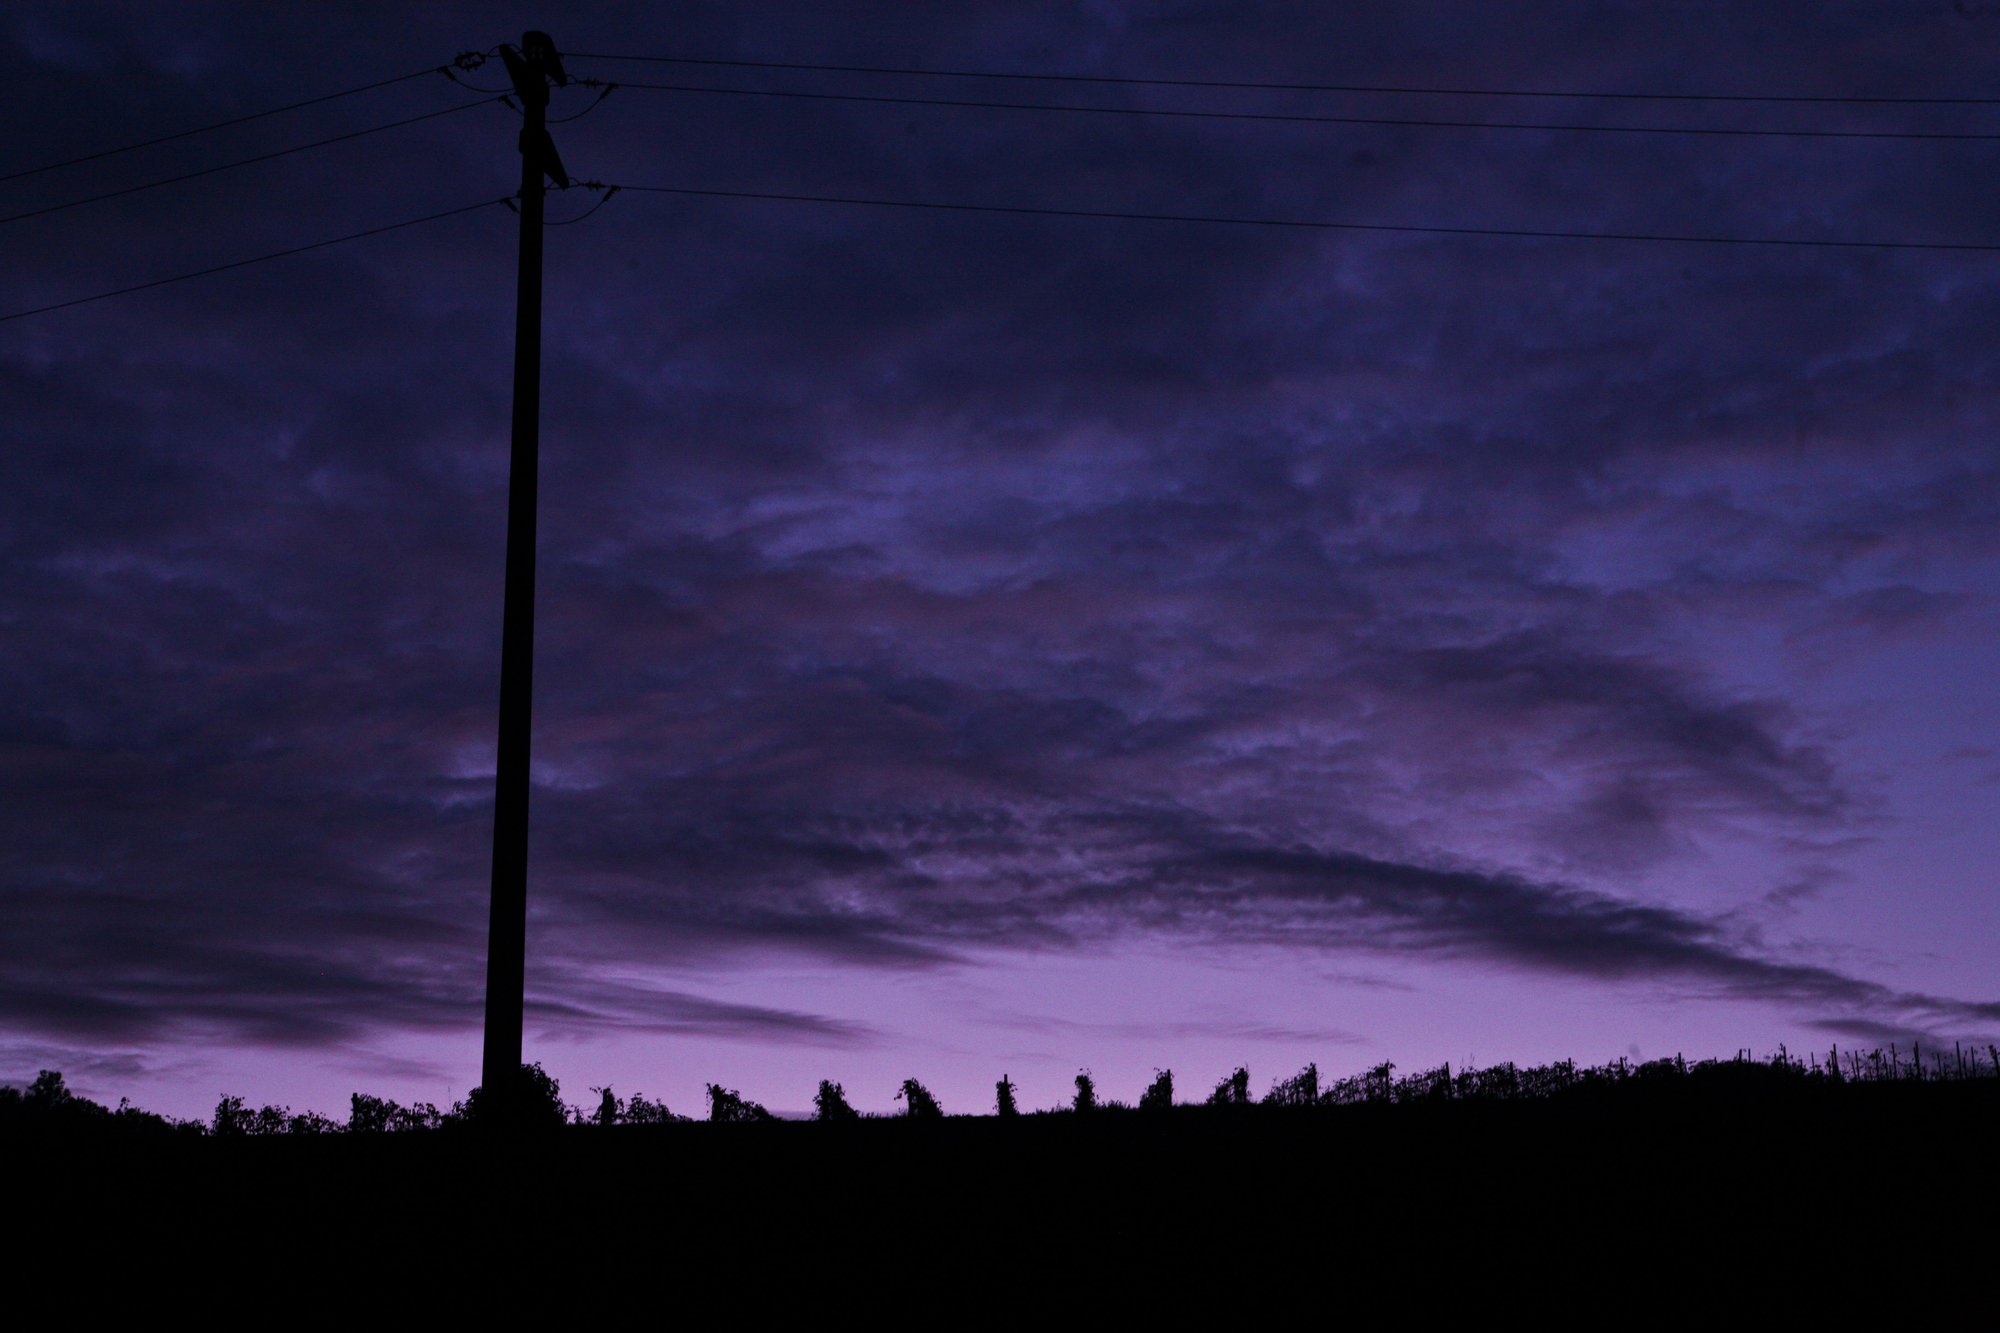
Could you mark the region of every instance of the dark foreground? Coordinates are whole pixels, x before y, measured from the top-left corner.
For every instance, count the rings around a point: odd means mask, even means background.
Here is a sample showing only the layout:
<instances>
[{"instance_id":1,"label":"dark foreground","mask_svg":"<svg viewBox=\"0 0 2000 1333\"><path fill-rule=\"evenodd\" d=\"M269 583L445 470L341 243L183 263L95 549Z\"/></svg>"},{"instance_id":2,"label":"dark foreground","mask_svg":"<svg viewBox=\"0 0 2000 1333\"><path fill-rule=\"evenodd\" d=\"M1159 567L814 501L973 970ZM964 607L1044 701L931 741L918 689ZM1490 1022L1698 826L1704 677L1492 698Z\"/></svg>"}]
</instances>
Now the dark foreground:
<instances>
[{"instance_id":1,"label":"dark foreground","mask_svg":"<svg viewBox=\"0 0 2000 1333\"><path fill-rule=\"evenodd\" d=\"M660 1321L797 1314L944 1324L1069 1322L1055 1312L1237 1309L1240 1323L1266 1308L1403 1305L1418 1323L1502 1301L1528 1315L1608 1291L1661 1310L1725 1291L1752 1303L1872 1303L1898 1292L1920 1302L1985 1287L1993 1240L2000 1079L1975 1082L1605 1089L1536 1102L1329 1107L1205 1106L934 1120L575 1126L510 1141L459 1131L222 1138L97 1132L13 1134L5 1145L13 1218L32 1220L14 1271L28 1275L86 1262L97 1276L86 1300L142 1294L171 1308L211 1308L219 1292L256 1301L276 1322L345 1305L413 1311L425 1295L465 1311L495 1301L651 1312Z\"/></svg>"}]
</instances>

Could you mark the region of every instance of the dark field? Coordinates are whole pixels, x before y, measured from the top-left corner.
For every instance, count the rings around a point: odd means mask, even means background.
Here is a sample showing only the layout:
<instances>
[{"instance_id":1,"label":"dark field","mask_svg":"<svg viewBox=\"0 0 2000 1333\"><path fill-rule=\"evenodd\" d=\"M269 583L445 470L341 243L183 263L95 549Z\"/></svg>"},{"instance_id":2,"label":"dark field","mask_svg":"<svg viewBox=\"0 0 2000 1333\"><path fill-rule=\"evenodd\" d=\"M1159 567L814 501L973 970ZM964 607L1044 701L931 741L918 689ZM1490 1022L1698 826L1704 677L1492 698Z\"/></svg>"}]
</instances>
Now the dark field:
<instances>
[{"instance_id":1,"label":"dark field","mask_svg":"<svg viewBox=\"0 0 2000 1333\"><path fill-rule=\"evenodd\" d=\"M345 1300L550 1301L680 1311L887 1313L897 1302L920 1301L924 1322L985 1322L992 1301L1035 1323L1055 1299L1170 1310L1177 1301L1261 1303L1571 1301L1585 1290L1668 1304L1729 1291L1773 1302L1873 1301L1903 1285L1978 1292L1991 1258L2000 1079L1833 1081L1780 1075L1753 1062L1675 1079L1586 1085L1535 1099L1183 1106L920 1120L577 1125L503 1138L467 1125L411 1133L217 1134L138 1123L13 1124L6 1142L16 1215L40 1219L22 1254L32 1262L88 1259L107 1279L194 1297L215 1280Z\"/></svg>"}]
</instances>

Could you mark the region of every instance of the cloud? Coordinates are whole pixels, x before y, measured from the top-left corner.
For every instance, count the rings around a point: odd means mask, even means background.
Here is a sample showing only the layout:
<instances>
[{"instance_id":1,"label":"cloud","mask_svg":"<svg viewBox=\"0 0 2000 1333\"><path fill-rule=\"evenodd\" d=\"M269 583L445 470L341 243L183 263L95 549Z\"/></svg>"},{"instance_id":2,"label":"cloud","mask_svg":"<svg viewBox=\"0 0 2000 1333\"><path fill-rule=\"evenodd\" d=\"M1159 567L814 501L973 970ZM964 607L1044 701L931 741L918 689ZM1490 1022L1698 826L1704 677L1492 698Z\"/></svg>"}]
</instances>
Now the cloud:
<instances>
[{"instance_id":1,"label":"cloud","mask_svg":"<svg viewBox=\"0 0 2000 1333\"><path fill-rule=\"evenodd\" d=\"M795 1011L719 1001L690 994L597 980L585 985L573 977L534 987L540 994L559 993L562 999L532 998L527 1008L528 1022L544 1024L547 1035L573 1037L609 1030L729 1038L835 1047L855 1047L876 1044L880 1037L869 1025Z\"/></svg>"},{"instance_id":2,"label":"cloud","mask_svg":"<svg viewBox=\"0 0 2000 1333\"><path fill-rule=\"evenodd\" d=\"M158 1072L159 1062L138 1051L108 1051L86 1047L13 1040L0 1045L0 1064L9 1086L24 1087L45 1068L63 1072L66 1084L82 1095L91 1095L92 1089L101 1085L125 1085Z\"/></svg>"},{"instance_id":3,"label":"cloud","mask_svg":"<svg viewBox=\"0 0 2000 1333\"><path fill-rule=\"evenodd\" d=\"M1874 775L1897 750L1800 681L1918 641L1975 663L1984 565L2000 546L2000 475L1991 462L2000 285L1977 257L1357 236L624 196L550 243L536 683L535 1012L551 1032L649 1031L836 1045L891 1039L843 1017L732 1005L619 980L643 969L737 965L779 949L865 969L958 967L987 947L1032 950L1144 935L1408 956L1786 1006L1811 1021L1974 1029L1989 1013L1800 963L1811 943L1757 944L1728 906L1677 902L1665 871L1710 865L1746 899L1819 878L1857 828L1891 837ZM92 1049L218 1040L322 1050L478 1022L505 502L512 237L498 210L0 330L0 1024ZM1989 185L1936 152L1739 139L1258 124L773 105L629 91L558 134L573 169L624 182L1498 226L1974 238L1993 214ZM1976 82L1987 60L1944 20L1815 19L1773 44L1727 6L1694 25L1634 12L1600 42L1562 16L1223 13L939 8L885 22L774 5L755 18L556 12L550 27L580 49L703 51L931 68L1047 66L1325 83L1329 51L1357 82L1515 81L1632 91L1680 86L1726 49L1756 87L1814 87L1859 58L1884 90ZM510 188L511 114L495 107L13 228L0 264L29 305L416 215ZM32 143L51 160L284 101L327 48L395 70L493 41L484 12L446 6L371 36L336 18L151 17L80 10L5 29ZM289 144L307 122L277 119L23 184L27 206ZM329 106L316 134L426 110L463 94L441 81ZM1302 93L1235 98L1230 107L1327 107Z\"/></svg>"},{"instance_id":4,"label":"cloud","mask_svg":"<svg viewBox=\"0 0 2000 1333\"><path fill-rule=\"evenodd\" d=\"M1364 1042L1366 1038L1340 1028L1296 1028L1279 1026L1238 1017L1213 1017L1161 1022L1121 1023L1082 1022L1051 1015L1023 1014L1002 1014L985 1017L983 1021L1010 1028L1041 1033L1081 1036L1107 1036L1164 1041L1215 1038L1238 1040L1330 1044L1354 1044Z\"/></svg>"}]
</instances>

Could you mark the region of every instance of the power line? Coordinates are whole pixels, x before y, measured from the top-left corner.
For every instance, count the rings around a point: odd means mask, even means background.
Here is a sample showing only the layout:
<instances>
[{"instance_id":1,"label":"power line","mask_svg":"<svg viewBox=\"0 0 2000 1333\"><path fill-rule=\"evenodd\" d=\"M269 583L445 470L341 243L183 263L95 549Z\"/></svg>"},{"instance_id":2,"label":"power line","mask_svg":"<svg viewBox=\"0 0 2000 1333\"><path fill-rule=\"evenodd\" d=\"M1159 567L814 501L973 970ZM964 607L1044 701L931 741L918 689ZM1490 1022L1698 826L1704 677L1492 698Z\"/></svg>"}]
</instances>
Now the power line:
<instances>
[{"instance_id":1,"label":"power line","mask_svg":"<svg viewBox=\"0 0 2000 1333\"><path fill-rule=\"evenodd\" d=\"M0 316L0 323L155 288L327 247L505 203L508 198L502 197L334 238L115 290Z\"/></svg>"},{"instance_id":2,"label":"power line","mask_svg":"<svg viewBox=\"0 0 2000 1333\"><path fill-rule=\"evenodd\" d=\"M591 208L578 216L553 222L545 222L544 226L555 226L572 225L586 220L608 203L613 196L620 192L621 186L607 186L600 182L572 182L577 187L603 192Z\"/></svg>"},{"instance_id":3,"label":"power line","mask_svg":"<svg viewBox=\"0 0 2000 1333\"><path fill-rule=\"evenodd\" d=\"M1979 252L2000 252L2000 244L1851 240L1455 227L1030 207L702 189L677 187L623 185L608 188L598 207L617 191L720 198L1038 216L1435 235L1848 249ZM0 316L1 323L206 276L511 202L509 195L413 219L111 291Z\"/></svg>"},{"instance_id":4,"label":"power line","mask_svg":"<svg viewBox=\"0 0 2000 1333\"><path fill-rule=\"evenodd\" d=\"M31 218L189 180L244 166L266 161L451 114L491 103L498 99L488 98L321 140L167 178L0 218L0 224Z\"/></svg>"},{"instance_id":5,"label":"power line","mask_svg":"<svg viewBox=\"0 0 2000 1333\"><path fill-rule=\"evenodd\" d=\"M2000 141L2000 133L1813 130L1563 124L1239 112L1019 103L989 101L639 83L625 82L615 86L645 90L830 101L1204 119L1503 130L1563 131L1594 133L1853 139Z\"/></svg>"},{"instance_id":6,"label":"power line","mask_svg":"<svg viewBox=\"0 0 2000 1333\"><path fill-rule=\"evenodd\" d=\"M1796 238L1453 227L1074 209L954 203L666 187L623 185L620 190L706 197L1075 218L1108 219L1373 232L1495 237L1851 249L2000 252L2000 244L1851 240L1824 240Z\"/></svg>"},{"instance_id":7,"label":"power line","mask_svg":"<svg viewBox=\"0 0 2000 1333\"><path fill-rule=\"evenodd\" d=\"M0 176L3 182L169 142L385 87L443 71L449 67L440 66L426 69L350 89L172 134Z\"/></svg>"},{"instance_id":8,"label":"power line","mask_svg":"<svg viewBox=\"0 0 2000 1333\"><path fill-rule=\"evenodd\" d=\"M973 78L1147 86L1263 90L1533 98L1752 103L1914 105L1997 105L2000 97L1900 97L1653 93L1288 83L941 69L923 70L868 66L580 53L571 53L572 58L744 68L927 77Z\"/></svg>"}]
</instances>

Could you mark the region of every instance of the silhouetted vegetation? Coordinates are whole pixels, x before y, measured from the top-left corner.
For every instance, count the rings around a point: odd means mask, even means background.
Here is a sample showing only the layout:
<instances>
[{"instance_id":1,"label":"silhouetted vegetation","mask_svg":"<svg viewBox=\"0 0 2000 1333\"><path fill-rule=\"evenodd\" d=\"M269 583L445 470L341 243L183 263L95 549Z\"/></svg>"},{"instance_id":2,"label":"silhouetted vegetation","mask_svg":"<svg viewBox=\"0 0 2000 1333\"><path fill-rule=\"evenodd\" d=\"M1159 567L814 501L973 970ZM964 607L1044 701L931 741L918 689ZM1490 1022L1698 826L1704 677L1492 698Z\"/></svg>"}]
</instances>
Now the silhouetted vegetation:
<instances>
[{"instance_id":1,"label":"silhouetted vegetation","mask_svg":"<svg viewBox=\"0 0 2000 1333\"><path fill-rule=\"evenodd\" d=\"M437 1129L445 1124L445 1114L429 1103L417 1103L405 1108L394 1101L356 1093L351 1096L350 1116L348 1126L349 1132L407 1132ZM556 1092L555 1080L548 1079L548 1095L553 1098ZM561 1120L549 1119L546 1123L551 1126L560 1124ZM536 1110L542 1109L535 1103L529 1103Z\"/></svg>"},{"instance_id":2,"label":"silhouetted vegetation","mask_svg":"<svg viewBox=\"0 0 2000 1333\"><path fill-rule=\"evenodd\" d=\"M1707 1271L1739 1272L1750 1255L1770 1274L1864 1271L1893 1254L1913 1268L1991 1237L1984 1223L1957 1222L2000 1156L1991 1131L2000 1111L1992 1051L1880 1051L1752 1058L1398 1070L1385 1063L1330 1081L1311 1063L1252 1100L1247 1069L1236 1069L1203 1104L1175 1104L1172 1074L1159 1069L1127 1110L1092 1076L1096 1110L1021 1113L1011 1079L996 1083L996 1109L1015 1101L1016 1115L947 1115L919 1080L904 1083L898 1117L857 1115L831 1079L814 1105L840 1132L790 1125L729 1088L710 1086L710 1124L671 1116L663 1105L597 1087L551 1131L510 1135L501 1151L461 1104L446 1112L357 1095L343 1123L226 1096L204 1120L183 1123L74 1096L51 1071L25 1089L0 1089L0 1126L13 1194L39 1231L119 1268L141 1252L195 1272L225 1236L231 1257L258 1268L310 1262L343 1284L399 1261L388 1222L426 1216L416 1260L515 1281L522 1273L655 1273L670 1255L676 1280L755 1268L827 1289L876 1263L965 1278L967 1290L1012 1290L1046 1272L1076 1282L1111 1270L1165 1291L1291 1272L1339 1272L1359 1284L1410 1268L1427 1290L1467 1298L1466 1267L1501 1260L1514 1278L1562 1256L1564 1280L1596 1273L1630 1281L1634 1254L1672 1266L1678 1291ZM1103 1223L1051 1225L1051 1200L1104 1199ZM1977 1273L1984 1249L1953 1264Z\"/></svg>"},{"instance_id":3,"label":"silhouetted vegetation","mask_svg":"<svg viewBox=\"0 0 2000 1333\"><path fill-rule=\"evenodd\" d=\"M590 1090L600 1098L594 1107L575 1106L569 1109L570 1123L577 1125L592 1125L604 1130L618 1125L643 1125L664 1124L684 1119L671 1113L664 1102L651 1101L641 1094L635 1094L629 1100L618 1098L611 1087L594 1087Z\"/></svg>"},{"instance_id":4,"label":"silhouetted vegetation","mask_svg":"<svg viewBox=\"0 0 2000 1333\"><path fill-rule=\"evenodd\" d=\"M307 1134L338 1132L344 1128L340 1123L314 1112L293 1114L288 1107L270 1105L254 1110L249 1109L240 1097L223 1096L218 1102L209 1125L210 1132L220 1138L240 1135ZM354 1094L355 1110L347 1127L359 1130L372 1128L360 1109L363 1103L382 1105L399 1110L394 1103L381 1103L362 1094ZM432 1112L432 1124L437 1116L433 1107Z\"/></svg>"},{"instance_id":5,"label":"silhouetted vegetation","mask_svg":"<svg viewBox=\"0 0 2000 1333\"><path fill-rule=\"evenodd\" d=\"M939 1104L931 1093L918 1080L911 1078L904 1081L896 1099L905 1102L905 1115L909 1118L919 1120L934 1120L942 1118L943 1113Z\"/></svg>"},{"instance_id":6,"label":"silhouetted vegetation","mask_svg":"<svg viewBox=\"0 0 2000 1333\"><path fill-rule=\"evenodd\" d=\"M1326 1107L1454 1101L1515 1101L1545 1099L1571 1092L1631 1086L1662 1087L1690 1082L1833 1087L1851 1083L1941 1083L1993 1079L2000 1073L2000 1048L1903 1049L1893 1044L1885 1050L1814 1053L1800 1057L1783 1048L1763 1061L1742 1050L1732 1059L1689 1062L1679 1055L1638 1064L1622 1058L1602 1066L1586 1067L1567 1060L1526 1068L1507 1062L1483 1068L1465 1067L1454 1073L1448 1064L1396 1078L1394 1063L1384 1063L1321 1088L1316 1065L1309 1064L1295 1076L1275 1083L1263 1102L1268 1105ZM1240 1069L1216 1089L1211 1105L1247 1101L1248 1072Z\"/></svg>"},{"instance_id":7,"label":"silhouetted vegetation","mask_svg":"<svg viewBox=\"0 0 2000 1333\"><path fill-rule=\"evenodd\" d=\"M200 1135L208 1128L199 1121L179 1121L141 1110L123 1099L115 1110L77 1095L68 1088L61 1072L43 1069L26 1089L0 1086L0 1131L110 1131L150 1133L173 1132Z\"/></svg>"},{"instance_id":8,"label":"silhouetted vegetation","mask_svg":"<svg viewBox=\"0 0 2000 1333\"><path fill-rule=\"evenodd\" d=\"M522 1065L511 1098L499 1102L483 1087L473 1088L465 1101L454 1107L450 1118L479 1126L504 1129L509 1127L532 1131L558 1128L569 1122L571 1115L561 1100L559 1082L537 1063ZM390 1130L436 1128L443 1122L417 1123L423 1118L413 1110L406 1113L393 1102L387 1102L392 1113L382 1127ZM501 1106L510 1106L515 1125L503 1125L500 1110Z\"/></svg>"},{"instance_id":9,"label":"silhouetted vegetation","mask_svg":"<svg viewBox=\"0 0 2000 1333\"><path fill-rule=\"evenodd\" d=\"M1248 1071L1246 1067L1239 1067L1236 1071L1219 1082L1207 1100L1207 1104L1213 1106L1241 1106L1250 1104Z\"/></svg>"},{"instance_id":10,"label":"silhouetted vegetation","mask_svg":"<svg viewBox=\"0 0 2000 1333\"><path fill-rule=\"evenodd\" d=\"M1315 1105L1319 1096L1319 1074L1316 1063L1310 1063L1294 1077L1276 1082L1264 1099L1266 1104L1285 1105ZM1247 1071L1244 1085L1247 1093Z\"/></svg>"},{"instance_id":11,"label":"silhouetted vegetation","mask_svg":"<svg viewBox=\"0 0 2000 1333\"><path fill-rule=\"evenodd\" d=\"M17 1244L9 1253L30 1274L82 1246L109 1273L152 1258L174 1272L198 1272L220 1252L250 1271L296 1273L298 1291L344 1290L415 1263L522 1289L522 1283L592 1284L669 1269L676 1294L728 1274L729 1300L781 1280L828 1292L857 1275L920 1273L966 1292L1029 1290L1052 1309L1082 1282L1105 1274L1171 1295L1308 1274L1394 1288L1403 1310L1468 1309L1489 1282L1534 1274L1622 1283L1627 1299L1652 1300L1641 1262L1672 1273L1674 1300L1715 1272L1787 1291L1830 1274L1982 1270L1991 1227L1962 1218L2000 1157L1991 1132L2000 1110L1992 1053L1930 1048L1812 1056L1421 1069L1407 1076L1385 1063L1335 1079L1309 1064L1247 1100L1248 1071L1177 1106L1167 1070L1133 1082L1135 1109L1123 1110L1093 1074L1096 1111L946 1116L919 1082L911 1116L858 1116L836 1132L758 1115L741 1093L719 1088L718 1126L671 1117L659 1104L594 1087L556 1131L512 1136L502 1150L457 1107L436 1117L377 1098L353 1099L340 1126L226 1097L214 1115L184 1125L75 1098L53 1072L0 1096L10 1190L51 1258ZM1053 1220L1084 1199L1104 1201L1086 1225Z\"/></svg>"},{"instance_id":12,"label":"silhouetted vegetation","mask_svg":"<svg viewBox=\"0 0 2000 1333\"><path fill-rule=\"evenodd\" d=\"M1891 1047L1796 1056L1784 1048L1762 1060L1743 1050L1730 1059L1691 1061L1679 1056L1639 1063L1624 1059L1593 1067L1566 1060L1529 1068L1506 1062L1482 1068L1440 1066L1397 1077L1395 1064L1386 1062L1327 1083L1314 1062L1273 1084L1261 1101L1250 1097L1248 1067L1240 1067L1218 1082L1203 1106L1297 1110L1456 1104L1535 1103L1594 1093L1731 1090L1746 1092L1997 1082L2000 1049ZM27 1088L0 1087L0 1131L128 1129L227 1139L277 1136L373 1135L445 1132L481 1126L482 1089L447 1110L354 1093L345 1122L275 1104L252 1108L239 1096L222 1096L208 1121L176 1121L121 1102L114 1110L74 1094L58 1071L42 1070ZM687 1120L639 1094L621 1101L609 1087L594 1088L595 1106L565 1107L557 1080L533 1063L521 1067L531 1127L662 1126ZM768 1109L719 1084L708 1084L710 1123L775 1122ZM840 1083L822 1079L813 1099L816 1121L860 1122ZM924 1083L906 1079L897 1094L905 1119L940 1120L945 1113ZM1126 1102L1102 1100L1090 1070L1076 1074L1069 1111L1129 1112ZM1177 1109L1172 1070L1159 1068L1136 1102L1147 1113ZM1004 1075L995 1085L995 1113L1002 1118L1019 1117L1017 1086Z\"/></svg>"},{"instance_id":13,"label":"silhouetted vegetation","mask_svg":"<svg viewBox=\"0 0 2000 1333\"><path fill-rule=\"evenodd\" d=\"M725 1089L718 1084L707 1084L710 1109L709 1120L713 1123L747 1123L767 1121L775 1119L762 1105L744 1098L737 1091Z\"/></svg>"},{"instance_id":14,"label":"silhouetted vegetation","mask_svg":"<svg viewBox=\"0 0 2000 1333\"><path fill-rule=\"evenodd\" d=\"M619 1118L621 1123L644 1125L664 1124L686 1119L671 1112L664 1101L651 1101L641 1094L634 1094L623 1106Z\"/></svg>"},{"instance_id":15,"label":"silhouetted vegetation","mask_svg":"<svg viewBox=\"0 0 2000 1333\"><path fill-rule=\"evenodd\" d=\"M858 1120L860 1115L847 1102L842 1084L822 1079L814 1099L816 1120L827 1123L843 1123Z\"/></svg>"}]
</instances>

